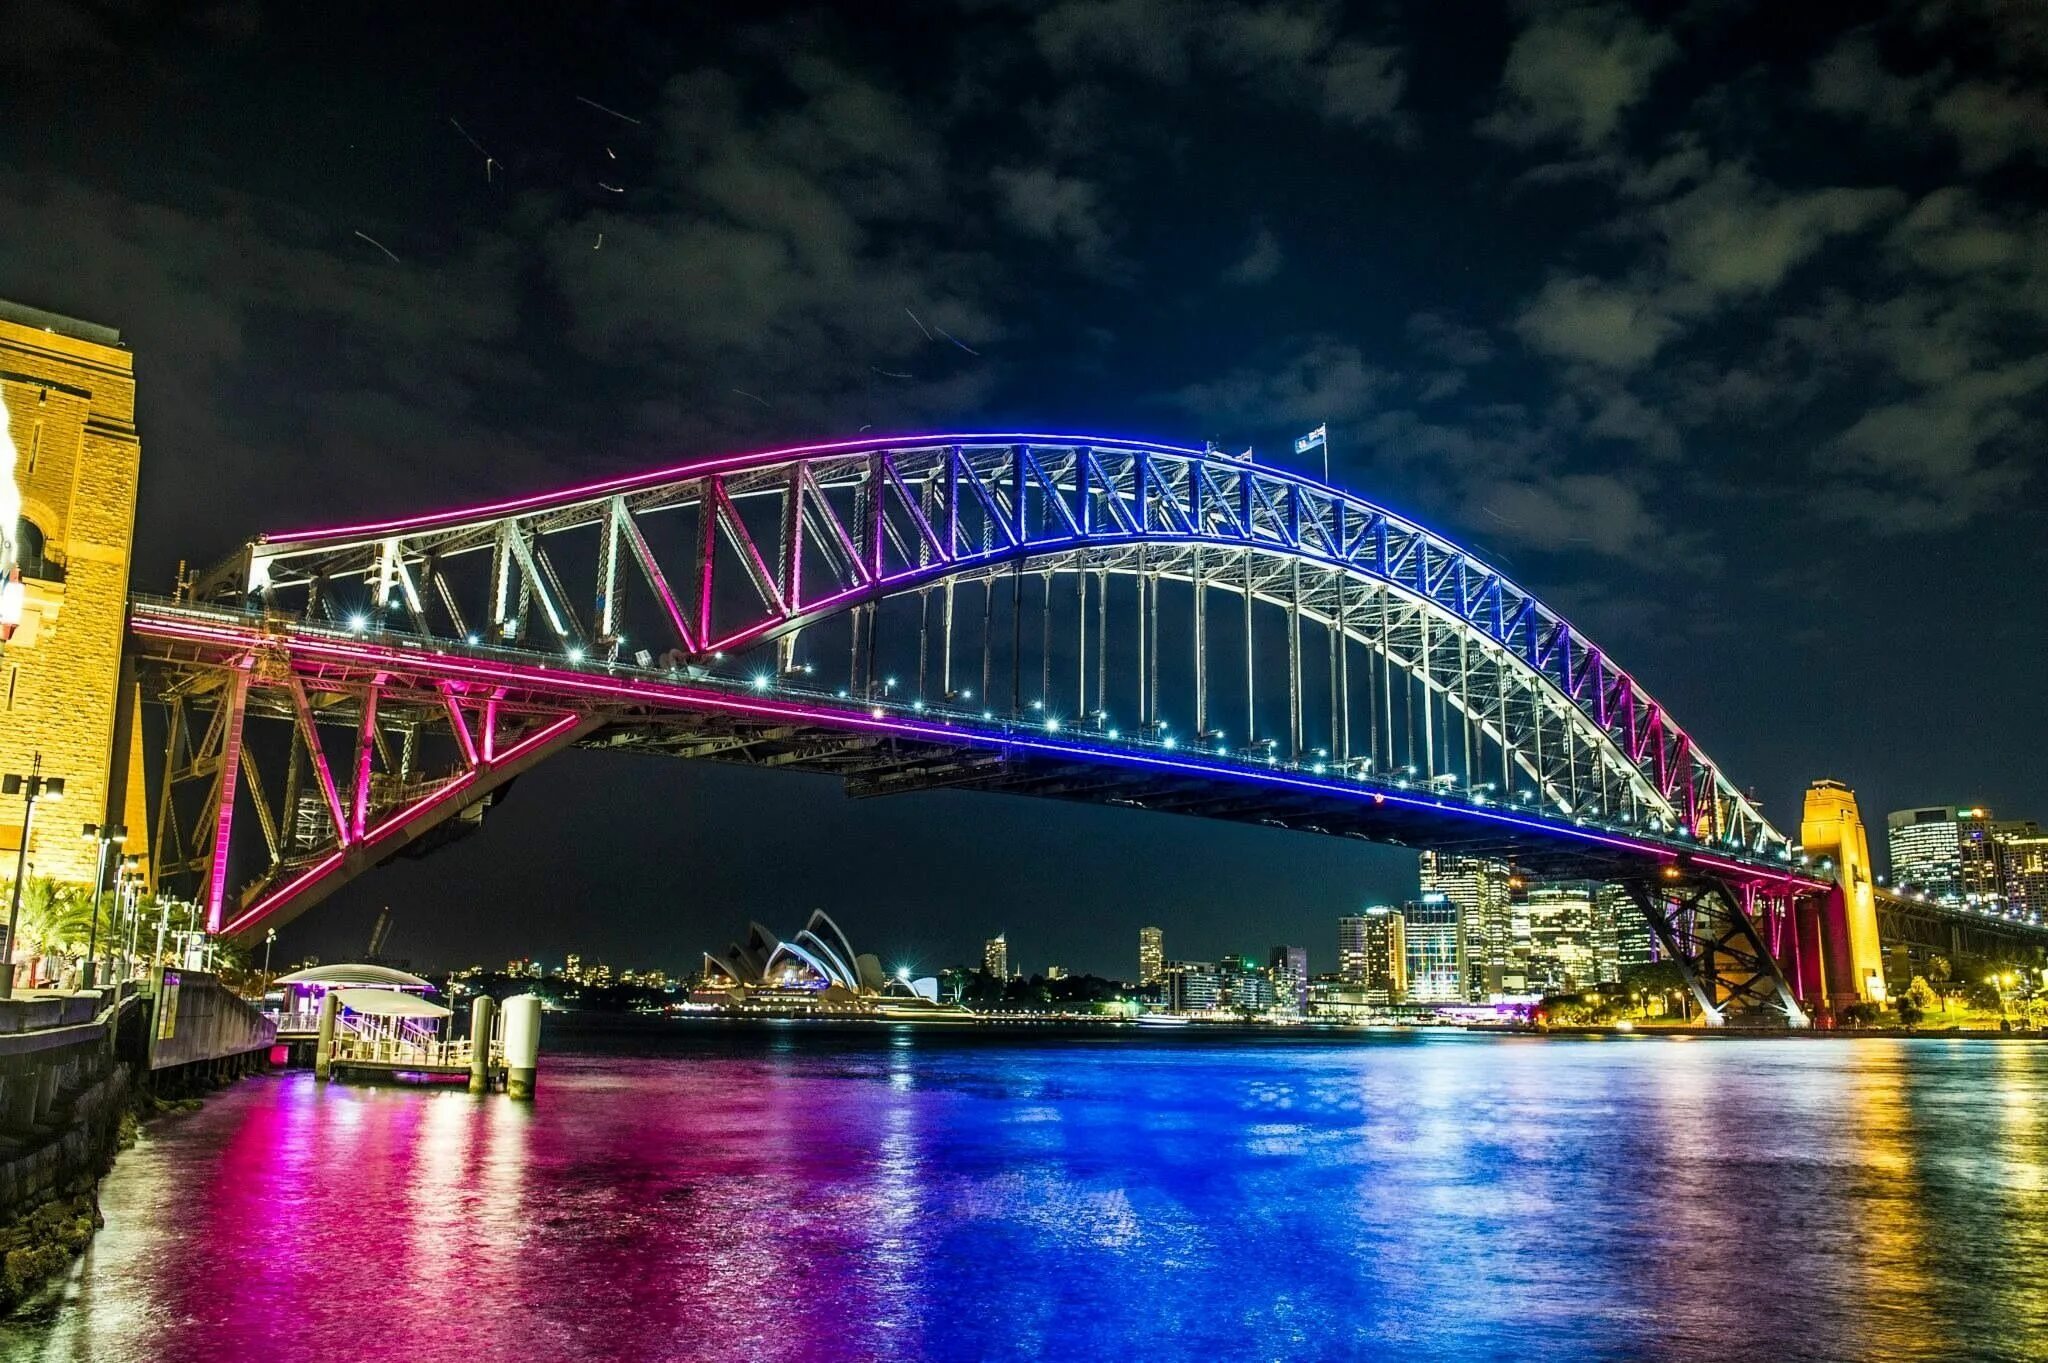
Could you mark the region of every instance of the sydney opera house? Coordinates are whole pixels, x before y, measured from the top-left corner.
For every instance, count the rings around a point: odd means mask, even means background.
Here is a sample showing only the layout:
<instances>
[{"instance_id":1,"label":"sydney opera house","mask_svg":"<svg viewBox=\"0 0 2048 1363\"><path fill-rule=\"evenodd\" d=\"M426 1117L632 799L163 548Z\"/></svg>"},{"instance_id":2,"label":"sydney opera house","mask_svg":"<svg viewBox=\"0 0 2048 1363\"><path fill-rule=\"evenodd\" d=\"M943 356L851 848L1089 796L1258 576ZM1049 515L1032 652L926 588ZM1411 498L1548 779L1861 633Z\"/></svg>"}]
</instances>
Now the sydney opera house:
<instances>
[{"instance_id":1,"label":"sydney opera house","mask_svg":"<svg viewBox=\"0 0 2048 1363\"><path fill-rule=\"evenodd\" d=\"M730 943L722 954L705 952L703 989L718 992L741 992L752 998L780 994L823 1002L851 1002L864 995L879 995L887 981L875 955L857 955L848 939L823 910L813 912L805 928L790 939L782 939L758 922L750 923L744 941Z\"/></svg>"},{"instance_id":2,"label":"sydney opera house","mask_svg":"<svg viewBox=\"0 0 2048 1363\"><path fill-rule=\"evenodd\" d=\"M886 976L876 955L855 953L847 936L823 910L813 912L803 930L785 940L757 922L750 923L744 940L730 943L723 953L705 952L703 978L691 997L696 1003L772 1011L824 1012L894 1016L956 1011L939 1005L935 978L908 979L908 971Z\"/></svg>"}]
</instances>

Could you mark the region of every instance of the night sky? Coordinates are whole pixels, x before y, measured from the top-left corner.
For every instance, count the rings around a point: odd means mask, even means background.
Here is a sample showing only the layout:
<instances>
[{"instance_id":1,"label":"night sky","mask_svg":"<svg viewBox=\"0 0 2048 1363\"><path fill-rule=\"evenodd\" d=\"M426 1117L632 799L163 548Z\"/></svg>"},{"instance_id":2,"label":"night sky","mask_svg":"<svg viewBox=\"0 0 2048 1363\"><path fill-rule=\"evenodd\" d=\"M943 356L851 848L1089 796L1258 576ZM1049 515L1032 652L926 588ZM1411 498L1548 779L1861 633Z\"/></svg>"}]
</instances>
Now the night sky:
<instances>
[{"instance_id":1,"label":"night sky","mask_svg":"<svg viewBox=\"0 0 2048 1363\"><path fill-rule=\"evenodd\" d=\"M164 591L179 560L212 561L263 528L420 510L779 442L928 427L1093 431L1282 453L1292 435L1329 422L1334 478L1499 560L1632 670L1783 827L1812 777L1847 779L1877 825L1888 808L1961 799L2048 819L2039 701L2048 651L2043 433L2048 401L2048 6L1987 0L1877 5L1267 5L1188 0L831 7L630 5L422 7L31 2L0 19L0 296L118 327L136 353L144 463L135 586ZM812 906L833 910L859 947L926 968L978 956L980 938L1007 928L1017 963L1130 973L1140 924L1164 925L1171 956L1308 944L1315 969L1334 966L1334 916L1366 900L1413 893L1412 856L1268 830L959 793L856 804L829 780L577 753L524 778L478 838L364 878L284 932L280 957L358 955L377 905L394 906L393 953L434 965L579 950L625 965L686 966L757 918L790 931ZM905 309L973 350L928 338Z\"/></svg>"}]
</instances>

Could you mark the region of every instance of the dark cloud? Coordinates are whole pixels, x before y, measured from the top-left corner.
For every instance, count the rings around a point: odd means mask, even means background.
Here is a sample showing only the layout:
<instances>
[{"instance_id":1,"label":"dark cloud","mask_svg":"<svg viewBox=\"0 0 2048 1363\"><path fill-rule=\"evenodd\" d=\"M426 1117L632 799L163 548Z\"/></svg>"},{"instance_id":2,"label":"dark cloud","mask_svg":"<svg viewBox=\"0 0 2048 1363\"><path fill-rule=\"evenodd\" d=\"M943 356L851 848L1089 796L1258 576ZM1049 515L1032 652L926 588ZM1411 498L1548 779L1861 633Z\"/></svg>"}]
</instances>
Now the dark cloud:
<instances>
[{"instance_id":1,"label":"dark cloud","mask_svg":"<svg viewBox=\"0 0 2048 1363\"><path fill-rule=\"evenodd\" d=\"M1643 100L1658 72L1678 56L1678 44L1670 34L1655 30L1618 5L1595 4L1540 7L1512 44L1502 76L1498 106L1477 124L1482 134L1522 146L1561 140L1583 149L1595 148L1614 136L1627 112Z\"/></svg>"}]
</instances>

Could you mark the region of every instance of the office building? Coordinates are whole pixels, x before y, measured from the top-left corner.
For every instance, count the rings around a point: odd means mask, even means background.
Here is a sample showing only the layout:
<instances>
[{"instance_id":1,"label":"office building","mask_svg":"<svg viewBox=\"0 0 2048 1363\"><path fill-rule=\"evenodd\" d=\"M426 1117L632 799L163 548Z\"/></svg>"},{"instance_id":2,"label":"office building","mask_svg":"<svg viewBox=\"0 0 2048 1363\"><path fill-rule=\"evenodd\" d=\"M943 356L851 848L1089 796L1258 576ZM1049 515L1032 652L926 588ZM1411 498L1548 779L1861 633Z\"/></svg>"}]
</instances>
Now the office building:
<instances>
[{"instance_id":1,"label":"office building","mask_svg":"<svg viewBox=\"0 0 2048 1363\"><path fill-rule=\"evenodd\" d=\"M1653 957L1652 935L1647 921L1633 899L1619 885L1603 884L1597 888L1594 901L1593 935L1596 980L1603 984L1619 982L1627 971L1652 963Z\"/></svg>"},{"instance_id":2,"label":"office building","mask_svg":"<svg viewBox=\"0 0 2048 1363\"><path fill-rule=\"evenodd\" d=\"M1920 891L1935 901L1956 904L1979 903L1999 895L1999 853L1991 810L1975 806L1941 806L1891 812L1886 821L1892 884L1896 887Z\"/></svg>"},{"instance_id":3,"label":"office building","mask_svg":"<svg viewBox=\"0 0 2048 1363\"><path fill-rule=\"evenodd\" d=\"M2008 908L2023 914L2048 915L2048 835L2044 835L2035 820L2001 822L1993 826L1998 855L2001 892Z\"/></svg>"},{"instance_id":4,"label":"office building","mask_svg":"<svg viewBox=\"0 0 2048 1363\"><path fill-rule=\"evenodd\" d=\"M1379 1005L1402 1003L1408 998L1408 963L1404 916L1401 911L1382 905L1370 908L1359 919L1359 973L1355 980L1343 981L1363 989L1367 1002Z\"/></svg>"},{"instance_id":5,"label":"office building","mask_svg":"<svg viewBox=\"0 0 2048 1363\"><path fill-rule=\"evenodd\" d=\"M1467 960L1463 916L1458 906L1438 892L1404 905L1402 912L1406 953L1407 999L1417 1003L1455 1003L1464 1001Z\"/></svg>"},{"instance_id":6,"label":"office building","mask_svg":"<svg viewBox=\"0 0 2048 1363\"><path fill-rule=\"evenodd\" d=\"M1274 946L1269 957L1268 972L1271 980L1275 1007L1282 1012L1297 1015L1305 1014L1307 1010L1309 980L1306 948L1283 946Z\"/></svg>"},{"instance_id":7,"label":"office building","mask_svg":"<svg viewBox=\"0 0 2048 1363\"><path fill-rule=\"evenodd\" d=\"M1219 1005L1220 981L1217 965L1207 962L1167 962L1163 968L1163 1002L1168 1011L1176 1013L1204 1013L1212 1011Z\"/></svg>"},{"instance_id":8,"label":"office building","mask_svg":"<svg viewBox=\"0 0 2048 1363\"><path fill-rule=\"evenodd\" d=\"M1337 971L1339 980L1347 984L1363 985L1368 978L1368 920L1366 915L1346 915L1338 918Z\"/></svg>"},{"instance_id":9,"label":"office building","mask_svg":"<svg viewBox=\"0 0 2048 1363\"><path fill-rule=\"evenodd\" d=\"M1251 957L1240 955L1226 955L1217 962L1218 997L1217 1007L1227 1011L1249 1014L1262 1014L1270 1011L1276 1006L1273 983L1266 970Z\"/></svg>"},{"instance_id":10,"label":"office building","mask_svg":"<svg viewBox=\"0 0 2048 1363\"><path fill-rule=\"evenodd\" d=\"M1528 987L1531 992L1564 993L1588 990L1600 981L1595 944L1596 887L1583 881L1530 886L1526 896L1526 912L1529 925Z\"/></svg>"},{"instance_id":11,"label":"office building","mask_svg":"<svg viewBox=\"0 0 2048 1363\"><path fill-rule=\"evenodd\" d=\"M1155 926L1148 926L1140 929L1138 951L1139 981L1143 986L1157 983L1161 978L1165 962L1163 946L1163 930Z\"/></svg>"},{"instance_id":12,"label":"office building","mask_svg":"<svg viewBox=\"0 0 2048 1363\"><path fill-rule=\"evenodd\" d=\"M1441 894L1461 911L1468 954L1467 996L1476 1002L1503 992L1511 967L1512 942L1510 872L1506 864L1497 860L1432 852L1420 853L1420 888L1424 896Z\"/></svg>"},{"instance_id":13,"label":"office building","mask_svg":"<svg viewBox=\"0 0 2048 1363\"><path fill-rule=\"evenodd\" d=\"M984 970L999 980L1007 980L1009 976L1009 957L1006 939L1006 934L1000 934L984 943Z\"/></svg>"}]
</instances>

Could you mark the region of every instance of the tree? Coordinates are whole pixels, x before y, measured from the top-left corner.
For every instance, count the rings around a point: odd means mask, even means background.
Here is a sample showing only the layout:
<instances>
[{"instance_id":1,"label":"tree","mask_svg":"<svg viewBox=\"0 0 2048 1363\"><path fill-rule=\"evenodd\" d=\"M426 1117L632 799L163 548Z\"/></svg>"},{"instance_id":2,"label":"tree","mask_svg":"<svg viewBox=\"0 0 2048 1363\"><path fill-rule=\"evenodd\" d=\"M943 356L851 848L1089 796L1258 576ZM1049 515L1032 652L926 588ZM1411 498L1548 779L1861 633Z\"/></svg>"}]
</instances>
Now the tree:
<instances>
[{"instance_id":1,"label":"tree","mask_svg":"<svg viewBox=\"0 0 2048 1363\"><path fill-rule=\"evenodd\" d=\"M60 882L44 876L32 876L23 884L17 932L20 940L12 955L17 964L27 961L39 964L45 958L83 955L92 929L92 899L88 887ZM13 886L9 882L5 891L11 896ZM31 980L40 972L31 970Z\"/></svg>"}]
</instances>

